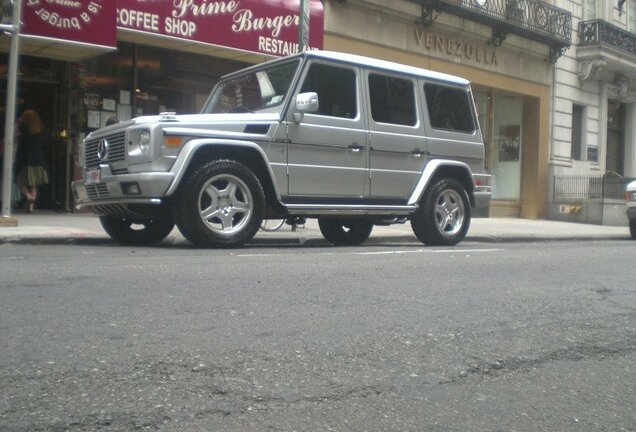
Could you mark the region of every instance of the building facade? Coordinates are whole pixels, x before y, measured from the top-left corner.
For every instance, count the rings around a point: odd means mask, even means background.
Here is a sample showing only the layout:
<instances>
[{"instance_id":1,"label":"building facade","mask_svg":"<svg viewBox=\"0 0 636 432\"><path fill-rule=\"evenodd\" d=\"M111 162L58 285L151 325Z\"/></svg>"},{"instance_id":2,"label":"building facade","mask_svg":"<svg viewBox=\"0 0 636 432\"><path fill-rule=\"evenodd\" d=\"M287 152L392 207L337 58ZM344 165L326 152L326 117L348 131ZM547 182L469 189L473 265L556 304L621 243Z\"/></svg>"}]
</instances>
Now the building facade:
<instances>
[{"instance_id":1,"label":"building facade","mask_svg":"<svg viewBox=\"0 0 636 432\"><path fill-rule=\"evenodd\" d=\"M397 0L389 2L381 0L332 0L325 2L325 48L362 54L462 76L472 81L482 130L486 143L486 166L493 176L493 200L490 215L541 218L546 216L551 123L550 112L554 79L554 63L570 44L571 32L571 13L539 0L472 0L468 1L446 0Z\"/></svg>"},{"instance_id":2,"label":"building facade","mask_svg":"<svg viewBox=\"0 0 636 432\"><path fill-rule=\"evenodd\" d=\"M556 63L553 109L553 136L550 154L550 182L548 215L551 219L619 225L626 225L623 199L624 185L636 175L636 2L614 0L560 0L558 5L572 13L575 45Z\"/></svg>"},{"instance_id":3,"label":"building facade","mask_svg":"<svg viewBox=\"0 0 636 432\"><path fill-rule=\"evenodd\" d=\"M585 107L585 126L591 128L603 121L600 96L604 90L608 102L617 87L613 78L594 73L581 80L580 46L572 46L573 17L582 14L583 6L574 1L492 0L311 0L310 47L360 54L462 76L472 81L486 148L486 167L493 176L492 216L551 217L556 204L554 176L583 171L600 172L606 168L592 159L606 160L602 133L590 128L580 149L582 160L572 160L570 137L573 117L580 118L580 108L572 108L573 100ZM22 40L19 97L25 108L36 108L53 134L49 156L52 181L42 206L70 211L73 205L68 189L71 180L79 175L74 149L84 136L113 117L123 120L139 115L168 111L197 112L219 76L253 63L297 52L299 0L248 0L173 2L150 2L142 0L91 0L78 9L67 2L35 2L23 0L27 35ZM6 80L8 37L1 37L0 48L0 79ZM607 9L628 25L627 16ZM620 113L631 113L626 98ZM5 103L4 86L0 86L0 105ZM580 88L576 93L568 80L574 79ZM597 1L596 14L605 2ZM607 85L600 91L602 79Z\"/></svg>"}]
</instances>

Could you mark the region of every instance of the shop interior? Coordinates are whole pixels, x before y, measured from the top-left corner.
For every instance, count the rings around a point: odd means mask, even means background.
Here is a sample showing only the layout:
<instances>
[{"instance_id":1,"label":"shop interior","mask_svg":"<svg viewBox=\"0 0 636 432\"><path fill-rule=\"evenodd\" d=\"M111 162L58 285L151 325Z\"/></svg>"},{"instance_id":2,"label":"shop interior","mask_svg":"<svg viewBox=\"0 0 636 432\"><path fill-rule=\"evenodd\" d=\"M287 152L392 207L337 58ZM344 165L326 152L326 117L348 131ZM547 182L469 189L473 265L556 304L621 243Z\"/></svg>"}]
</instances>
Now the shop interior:
<instances>
[{"instance_id":1,"label":"shop interior","mask_svg":"<svg viewBox=\"0 0 636 432\"><path fill-rule=\"evenodd\" d=\"M149 46L120 42L116 51L98 56L79 63L72 63L26 56L20 56L18 80L18 114L25 109L34 109L39 113L50 135L46 148L50 184L41 188L36 208L60 211L74 211L69 183L82 174L77 162L77 144L90 132L104 126L109 119L126 120L143 115L153 115L161 112L194 113L200 110L212 88L222 75L244 68L246 63ZM0 131L4 137L4 117L7 85L8 55L3 53L0 57L0 112L1 122Z\"/></svg>"}]
</instances>

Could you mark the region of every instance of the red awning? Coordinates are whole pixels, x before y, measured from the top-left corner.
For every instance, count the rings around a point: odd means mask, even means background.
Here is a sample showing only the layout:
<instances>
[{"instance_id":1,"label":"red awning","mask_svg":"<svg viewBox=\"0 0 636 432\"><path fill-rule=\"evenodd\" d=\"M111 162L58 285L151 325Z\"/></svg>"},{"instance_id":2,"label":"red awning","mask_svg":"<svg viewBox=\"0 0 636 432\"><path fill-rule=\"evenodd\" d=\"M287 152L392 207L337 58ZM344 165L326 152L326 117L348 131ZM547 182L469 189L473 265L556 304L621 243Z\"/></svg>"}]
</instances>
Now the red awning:
<instances>
[{"instance_id":1,"label":"red awning","mask_svg":"<svg viewBox=\"0 0 636 432\"><path fill-rule=\"evenodd\" d=\"M116 32L116 3L112 0L72 0L61 2L51 2L43 0L22 0L22 22L20 48L22 54L53 58L61 60L76 61L115 49L117 45Z\"/></svg>"},{"instance_id":2,"label":"red awning","mask_svg":"<svg viewBox=\"0 0 636 432\"><path fill-rule=\"evenodd\" d=\"M23 0L23 25L21 31L21 54L71 61L77 61L115 49L119 40L248 61L255 61L263 56L282 56L297 53L298 47L300 0L222 0L218 1L200 0L72 0L60 1L38 0ZM324 10L320 0L310 0L309 47L319 49L323 48ZM0 43L0 50L7 51L8 45L4 39Z\"/></svg>"},{"instance_id":3,"label":"red awning","mask_svg":"<svg viewBox=\"0 0 636 432\"><path fill-rule=\"evenodd\" d=\"M199 49L229 48L272 56L282 56L296 53L298 49L298 35L300 0L237 0L217 1L195 0L160 1L118 0L117 25L120 30L129 33L140 33L161 39L171 47L183 46L186 50L198 45ZM310 4L310 30L309 47L319 49L323 46L324 12L322 4L319 0L309 0Z\"/></svg>"}]
</instances>

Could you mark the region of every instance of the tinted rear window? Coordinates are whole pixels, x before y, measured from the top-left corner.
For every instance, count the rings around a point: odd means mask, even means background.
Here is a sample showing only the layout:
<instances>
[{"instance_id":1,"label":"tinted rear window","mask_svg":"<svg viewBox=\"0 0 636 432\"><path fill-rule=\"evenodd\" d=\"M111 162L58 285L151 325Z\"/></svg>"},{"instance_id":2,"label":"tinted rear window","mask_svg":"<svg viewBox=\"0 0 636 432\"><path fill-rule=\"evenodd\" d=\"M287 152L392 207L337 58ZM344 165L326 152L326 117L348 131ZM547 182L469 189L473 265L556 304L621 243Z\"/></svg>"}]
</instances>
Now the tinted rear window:
<instances>
[{"instance_id":1,"label":"tinted rear window","mask_svg":"<svg viewBox=\"0 0 636 432\"><path fill-rule=\"evenodd\" d=\"M433 128L468 133L474 132L476 128L470 101L469 94L466 90L427 83L424 87L429 115L431 124Z\"/></svg>"}]
</instances>

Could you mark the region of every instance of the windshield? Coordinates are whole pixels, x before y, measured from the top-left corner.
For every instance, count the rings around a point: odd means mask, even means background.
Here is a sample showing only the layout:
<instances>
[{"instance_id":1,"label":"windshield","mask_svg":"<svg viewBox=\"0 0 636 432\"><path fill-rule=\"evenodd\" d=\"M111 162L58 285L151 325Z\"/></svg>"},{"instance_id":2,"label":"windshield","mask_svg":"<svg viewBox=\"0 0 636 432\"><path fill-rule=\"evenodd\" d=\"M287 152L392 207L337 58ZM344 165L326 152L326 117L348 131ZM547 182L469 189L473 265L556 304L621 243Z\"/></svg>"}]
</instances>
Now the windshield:
<instances>
[{"instance_id":1,"label":"windshield","mask_svg":"<svg viewBox=\"0 0 636 432\"><path fill-rule=\"evenodd\" d=\"M254 70L226 81L222 81L215 89L208 102L203 109L202 113L224 113L253 112L271 108L281 105L289 91L290 85L299 63L298 59L296 61L274 64L259 70Z\"/></svg>"}]
</instances>

